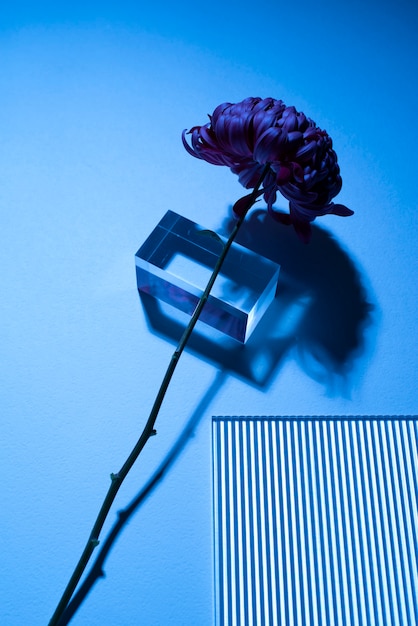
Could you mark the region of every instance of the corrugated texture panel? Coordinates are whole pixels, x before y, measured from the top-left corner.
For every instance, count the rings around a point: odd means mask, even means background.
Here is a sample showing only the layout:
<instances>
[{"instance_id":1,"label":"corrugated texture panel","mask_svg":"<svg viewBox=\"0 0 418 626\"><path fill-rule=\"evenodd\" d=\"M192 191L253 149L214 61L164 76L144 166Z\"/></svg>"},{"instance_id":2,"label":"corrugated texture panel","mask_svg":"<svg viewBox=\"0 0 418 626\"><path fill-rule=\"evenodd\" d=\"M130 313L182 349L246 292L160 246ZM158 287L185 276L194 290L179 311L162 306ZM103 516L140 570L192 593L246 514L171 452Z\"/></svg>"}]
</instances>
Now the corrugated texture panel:
<instances>
[{"instance_id":1,"label":"corrugated texture panel","mask_svg":"<svg viewBox=\"0 0 418 626\"><path fill-rule=\"evenodd\" d=\"M217 417L213 419L216 620L217 626L418 626L418 416L360 416L355 417L307 417L247 418Z\"/></svg>"}]
</instances>

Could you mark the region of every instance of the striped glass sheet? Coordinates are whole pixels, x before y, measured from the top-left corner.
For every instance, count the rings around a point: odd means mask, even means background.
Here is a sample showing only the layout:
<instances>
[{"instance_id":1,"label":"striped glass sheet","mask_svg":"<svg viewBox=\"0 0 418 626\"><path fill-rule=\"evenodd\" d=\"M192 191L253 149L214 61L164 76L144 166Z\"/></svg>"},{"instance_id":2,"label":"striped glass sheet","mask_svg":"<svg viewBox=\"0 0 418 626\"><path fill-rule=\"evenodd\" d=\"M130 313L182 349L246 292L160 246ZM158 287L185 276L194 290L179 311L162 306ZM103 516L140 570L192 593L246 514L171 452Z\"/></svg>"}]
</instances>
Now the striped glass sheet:
<instances>
[{"instance_id":1,"label":"striped glass sheet","mask_svg":"<svg viewBox=\"0 0 418 626\"><path fill-rule=\"evenodd\" d=\"M213 429L216 626L418 626L418 416L341 416L330 417L213 417Z\"/></svg>"}]
</instances>

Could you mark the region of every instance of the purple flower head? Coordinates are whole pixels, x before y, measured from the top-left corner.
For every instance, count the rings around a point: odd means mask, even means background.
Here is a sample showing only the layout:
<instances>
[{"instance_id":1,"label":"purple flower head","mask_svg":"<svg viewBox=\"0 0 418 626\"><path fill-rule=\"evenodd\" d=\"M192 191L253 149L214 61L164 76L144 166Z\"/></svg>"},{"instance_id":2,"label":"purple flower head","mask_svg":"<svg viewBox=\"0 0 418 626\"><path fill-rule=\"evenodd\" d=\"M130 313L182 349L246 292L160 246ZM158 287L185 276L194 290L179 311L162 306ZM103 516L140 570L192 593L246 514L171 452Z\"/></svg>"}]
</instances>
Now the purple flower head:
<instances>
[{"instance_id":1,"label":"purple flower head","mask_svg":"<svg viewBox=\"0 0 418 626\"><path fill-rule=\"evenodd\" d=\"M326 131L322 130L311 120L291 106L287 107L281 100L254 98L249 97L237 104L225 103L218 106L209 118L209 123L191 128L188 132L191 136L191 147L186 139L186 130L182 136L184 146L191 155L216 165L227 165L239 178L239 182L247 189L254 188L259 181L268 163L269 169L263 181L262 192L270 214L277 220L287 224L293 224L300 237L307 241L310 235L310 224L316 217L331 213L342 216L352 215L353 211L342 205L330 201L341 191L342 183L336 154L332 147L332 141ZM278 190L289 202L289 215L272 210Z\"/></svg>"}]
</instances>

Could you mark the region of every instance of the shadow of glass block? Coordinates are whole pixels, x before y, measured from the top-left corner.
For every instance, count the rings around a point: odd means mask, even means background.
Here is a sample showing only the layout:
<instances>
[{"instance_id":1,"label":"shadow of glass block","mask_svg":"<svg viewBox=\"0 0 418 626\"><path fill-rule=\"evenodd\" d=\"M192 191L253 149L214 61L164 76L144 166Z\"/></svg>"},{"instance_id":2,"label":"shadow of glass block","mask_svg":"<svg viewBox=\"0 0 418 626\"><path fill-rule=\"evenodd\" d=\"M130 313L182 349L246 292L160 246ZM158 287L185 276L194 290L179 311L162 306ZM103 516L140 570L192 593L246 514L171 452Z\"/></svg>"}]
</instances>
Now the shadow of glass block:
<instances>
[{"instance_id":1,"label":"shadow of glass block","mask_svg":"<svg viewBox=\"0 0 418 626\"><path fill-rule=\"evenodd\" d=\"M222 251L222 243L225 239L214 234L172 211L168 211L135 255L136 262L137 284L139 291L150 295L188 314L192 315ZM234 243L227 256L207 302L200 316L199 320L241 342L245 343L256 327L275 296L280 266L244 247Z\"/></svg>"}]
</instances>

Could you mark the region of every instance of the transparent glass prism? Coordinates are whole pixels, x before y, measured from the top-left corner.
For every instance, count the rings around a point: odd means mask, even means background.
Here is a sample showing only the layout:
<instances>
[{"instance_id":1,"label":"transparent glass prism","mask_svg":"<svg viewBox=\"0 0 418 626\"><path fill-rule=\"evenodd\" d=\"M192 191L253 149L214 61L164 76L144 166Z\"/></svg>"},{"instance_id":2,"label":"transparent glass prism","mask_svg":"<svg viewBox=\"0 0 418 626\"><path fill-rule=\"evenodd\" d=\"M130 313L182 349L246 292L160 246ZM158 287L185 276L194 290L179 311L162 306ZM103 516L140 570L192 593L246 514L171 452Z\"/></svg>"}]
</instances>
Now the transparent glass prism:
<instances>
[{"instance_id":1,"label":"transparent glass prism","mask_svg":"<svg viewBox=\"0 0 418 626\"><path fill-rule=\"evenodd\" d=\"M177 308L191 316L207 284L222 249L221 243L218 238L198 225L172 211L167 212L135 255L137 280L138 289ZM238 244L233 243L214 285L210 296L200 316L199 320L243 343L248 339L275 296L280 266L269 260Z\"/></svg>"}]
</instances>

